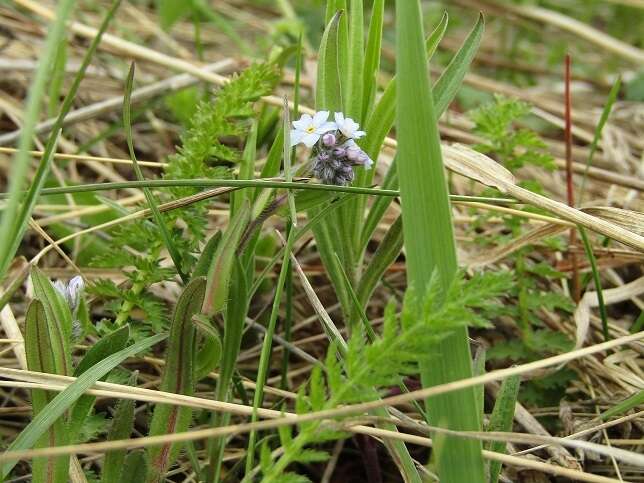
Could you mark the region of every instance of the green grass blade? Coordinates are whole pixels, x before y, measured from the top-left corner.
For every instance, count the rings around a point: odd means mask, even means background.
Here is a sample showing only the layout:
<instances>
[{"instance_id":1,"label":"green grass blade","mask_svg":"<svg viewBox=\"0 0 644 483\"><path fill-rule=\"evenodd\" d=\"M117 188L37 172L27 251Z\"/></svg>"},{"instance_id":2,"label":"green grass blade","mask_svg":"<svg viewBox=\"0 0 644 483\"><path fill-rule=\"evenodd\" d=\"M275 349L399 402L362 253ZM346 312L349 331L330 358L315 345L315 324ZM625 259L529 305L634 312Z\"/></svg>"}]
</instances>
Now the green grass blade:
<instances>
[{"instance_id":1,"label":"green grass blade","mask_svg":"<svg viewBox=\"0 0 644 483\"><path fill-rule=\"evenodd\" d=\"M279 313L284 285L289 266L288 262L294 242L296 230L291 230L287 239L284 251L281 269L275 289L275 293L271 312L261 351L253 403L253 410L252 421L255 422L258 418L257 413L257 409L262 406L265 385L270 361L273 336L275 332L277 320ZM249 434L249 440L246 461L246 475L250 474L252 470L254 462L256 432L254 431Z\"/></svg>"},{"instance_id":2,"label":"green grass blade","mask_svg":"<svg viewBox=\"0 0 644 483\"><path fill-rule=\"evenodd\" d=\"M362 111L359 119L363 121L367 119L372 110L377 88L377 78L380 66L381 47L383 30L384 16L384 8L385 0L375 0L372 5L370 22L365 53L362 94Z\"/></svg>"},{"instance_id":3,"label":"green grass blade","mask_svg":"<svg viewBox=\"0 0 644 483\"><path fill-rule=\"evenodd\" d=\"M604 300L599 271L594 253L586 232L585 229L580 226L578 228L584 247L586 255L589 261L598 301L598 306L602 323L602 330L605 341L609 341L608 320L607 312Z\"/></svg>"},{"instance_id":4,"label":"green grass blade","mask_svg":"<svg viewBox=\"0 0 644 483\"><path fill-rule=\"evenodd\" d=\"M56 339L56 332L52 333L52 322L46 314L45 307L38 299L34 299L29 306L25 320L25 345L28 369L34 371L55 374L65 374L65 367L61 363L57 348L63 342ZM32 463L32 473L34 481L65 482L68 474L69 462L69 457L35 458ZM34 439L35 446L40 448L49 446L69 444L66 421L61 417ZM31 390L33 414L34 419L43 414L54 396L43 390Z\"/></svg>"},{"instance_id":5,"label":"green grass blade","mask_svg":"<svg viewBox=\"0 0 644 483\"><path fill-rule=\"evenodd\" d=\"M47 406L31 421L8 447L7 451L25 450L31 448L35 443L64 413L78 398L101 378L125 360L165 339L168 334L158 334L142 340L104 359L78 377L75 381L64 390L55 396ZM2 465L2 477L6 477L18 461L13 460Z\"/></svg>"},{"instance_id":6,"label":"green grass blade","mask_svg":"<svg viewBox=\"0 0 644 483\"><path fill-rule=\"evenodd\" d=\"M349 35L348 56L347 83L345 107L345 114L360 122L362 112L363 90L363 81L365 57L364 48L364 25L363 0L350 0L349 19Z\"/></svg>"},{"instance_id":7,"label":"green grass blade","mask_svg":"<svg viewBox=\"0 0 644 483\"><path fill-rule=\"evenodd\" d=\"M126 439L130 437L134 426L134 418L135 400L131 399L121 399L117 403L110 429L107 436L107 440L110 441ZM122 483L126 474L130 482L128 473L124 472L124 466L127 450L114 450L106 453L104 459L101 475L101 483ZM129 386L136 386L136 372L130 377Z\"/></svg>"},{"instance_id":8,"label":"green grass blade","mask_svg":"<svg viewBox=\"0 0 644 483\"><path fill-rule=\"evenodd\" d=\"M40 163L18 214L18 205L21 201L18 192L22 190L30 158L28 151L31 144L47 74L47 64L53 56L53 50L60 41L65 22L70 10L76 2L72 0L60 1L55 21L48 35L42 59L36 72L28 97L24 124L19 142L19 149L12 164L12 174L9 185L10 198L4 211L0 228L0 279L3 278L9 264L20 244L39 194L44 186L65 116L70 110L77 91L105 30L120 4L120 0L115 0L106 14L96 35L85 54L83 61L65 98L59 114L48 139Z\"/></svg>"},{"instance_id":9,"label":"green grass blade","mask_svg":"<svg viewBox=\"0 0 644 483\"><path fill-rule=\"evenodd\" d=\"M485 25L484 16L480 14L476 23L457 52L452 59L443 73L436 82L434 89L434 95L435 111L438 119L447 108L456 95L458 91L481 42Z\"/></svg>"},{"instance_id":10,"label":"green grass blade","mask_svg":"<svg viewBox=\"0 0 644 483\"><path fill-rule=\"evenodd\" d=\"M360 280L357 290L358 299L361 307L365 307L374 291L387 269L396 259L400 253L403 243L402 218L399 216L389 229L373 255L369 264L365 270Z\"/></svg>"},{"instance_id":11,"label":"green grass blade","mask_svg":"<svg viewBox=\"0 0 644 483\"><path fill-rule=\"evenodd\" d=\"M442 158L440 142L423 37L421 8L418 0L396 0L396 69L399 86L397 96L398 171L403 212L403 229L407 260L408 283L421 293L428 287L433 273L437 273L444 291L450 286L457 270L457 262L451 214ZM472 370L467 331L461 328L427 351L437 355L430 360L421 362L420 369L423 386L430 386L471 377ZM484 475L480 441L464 440L448 436L436 452L439 477L446 483L468 482L483 483ZM432 423L455 430L477 430L479 421L475 391L468 389L429 398L426 402Z\"/></svg>"},{"instance_id":12,"label":"green grass blade","mask_svg":"<svg viewBox=\"0 0 644 483\"><path fill-rule=\"evenodd\" d=\"M51 80L48 91L49 102L48 107L48 117L54 117L59 109L59 101L61 94L66 73L65 69L67 61L67 39L63 37L57 49L56 54L52 68L51 76Z\"/></svg>"},{"instance_id":13,"label":"green grass blade","mask_svg":"<svg viewBox=\"0 0 644 483\"><path fill-rule=\"evenodd\" d=\"M483 17L481 16L433 88L433 97L437 119L441 116L456 95L470 64L480 44L484 29ZM394 78L389 84L378 104L368 124L367 129L366 143L363 147L372 159L376 159L385 137L393 124L395 115L396 79ZM390 200L376 200L368 215L366 223L357 223L363 227L361 235L361 251L365 248L375 228L389 205ZM440 22L426 41L426 49L430 60L447 28L448 18L445 12ZM389 172L395 171L396 157L387 174L386 179L391 179L391 184L386 184L387 188L397 189L397 181ZM371 184L373 173L369 173L364 184Z\"/></svg>"},{"instance_id":14,"label":"green grass blade","mask_svg":"<svg viewBox=\"0 0 644 483\"><path fill-rule=\"evenodd\" d=\"M239 354L249 304L251 297L249 296L246 277L241 263L237 261L232 273L230 296L235 302L227 306L225 316L223 350L220 370L215 393L215 399L221 401L229 401L231 393L231 382L235 371L237 358ZM210 453L209 479L215 482L220 480L221 463L224 456L225 438L218 438L211 442ZM219 427L229 424L231 414L222 414L218 413L212 415L212 426Z\"/></svg>"},{"instance_id":15,"label":"green grass blade","mask_svg":"<svg viewBox=\"0 0 644 483\"><path fill-rule=\"evenodd\" d=\"M582 204L586 183L588 170L591 165L604 127L609 117L613 105L616 100L621 88L621 77L618 77L610 91L598 123L595 130L588 157L577 197L577 203L580 207Z\"/></svg>"},{"instance_id":16,"label":"green grass blade","mask_svg":"<svg viewBox=\"0 0 644 483\"><path fill-rule=\"evenodd\" d=\"M194 359L196 330L192 321L193 316L200 312L206 288L206 282L204 278L198 278L192 280L183 291L177 302L171 325L166 352L165 365L160 390L177 394L190 395L194 394ZM191 421L192 415L192 408L163 404L156 404L149 430L149 436L163 435L186 431ZM151 483L164 481L164 476L167 469L177 457L183 445L169 443L156 447L149 448L148 459L149 463L147 481Z\"/></svg>"},{"instance_id":17,"label":"green grass blade","mask_svg":"<svg viewBox=\"0 0 644 483\"><path fill-rule=\"evenodd\" d=\"M520 376L511 376L503 381L496 400L490 419L487 431L494 432L511 432L514 415L520 384ZM491 461L489 467L489 483L498 483L501 468L501 462L497 461ZM506 443L501 441L486 443L486 449L499 453L506 453Z\"/></svg>"},{"instance_id":18,"label":"green grass blade","mask_svg":"<svg viewBox=\"0 0 644 483\"><path fill-rule=\"evenodd\" d=\"M624 413L640 405L644 404L644 390L640 390L640 391L627 398L601 414L599 418L604 421L608 420L616 416Z\"/></svg>"},{"instance_id":19,"label":"green grass blade","mask_svg":"<svg viewBox=\"0 0 644 483\"><path fill-rule=\"evenodd\" d=\"M194 187L219 187L242 188L250 187L269 188L324 191L329 192L392 197L399 197L399 191L383 189L296 182L289 183L282 181L252 180L191 179L167 180L156 180L96 183L91 183L75 186L70 186L44 189L41 194L48 195L102 191L117 189L140 188L144 187L159 188L164 188L185 186ZM450 199L454 201L472 201L495 204L514 204L519 202L515 199L472 196L450 195ZM4 198L4 194L0 192L0 199Z\"/></svg>"},{"instance_id":20,"label":"green grass blade","mask_svg":"<svg viewBox=\"0 0 644 483\"><path fill-rule=\"evenodd\" d=\"M167 250L177 271L184 283L188 282L189 278L182 268L181 256L173 242L164 220L163 216L159 211L156 200L152 192L149 188L144 188L143 190L148 206L151 211L159 230ZM144 177L136 158L133 143L131 119L131 95L133 84L135 69L135 63L131 62L126 82L123 105L123 114L124 126L129 153L132 161L135 173L139 181L144 181Z\"/></svg>"},{"instance_id":21,"label":"green grass blade","mask_svg":"<svg viewBox=\"0 0 644 483\"><path fill-rule=\"evenodd\" d=\"M318 59L317 81L316 90L316 106L318 110L342 111L342 103L341 80L339 58L339 28L342 11L338 11L332 18L328 24L323 35L320 47Z\"/></svg>"},{"instance_id":22,"label":"green grass blade","mask_svg":"<svg viewBox=\"0 0 644 483\"><path fill-rule=\"evenodd\" d=\"M144 483L147 472L147 462L144 451L136 451L127 455L123 470L123 474L128 475L128 483Z\"/></svg>"}]
</instances>

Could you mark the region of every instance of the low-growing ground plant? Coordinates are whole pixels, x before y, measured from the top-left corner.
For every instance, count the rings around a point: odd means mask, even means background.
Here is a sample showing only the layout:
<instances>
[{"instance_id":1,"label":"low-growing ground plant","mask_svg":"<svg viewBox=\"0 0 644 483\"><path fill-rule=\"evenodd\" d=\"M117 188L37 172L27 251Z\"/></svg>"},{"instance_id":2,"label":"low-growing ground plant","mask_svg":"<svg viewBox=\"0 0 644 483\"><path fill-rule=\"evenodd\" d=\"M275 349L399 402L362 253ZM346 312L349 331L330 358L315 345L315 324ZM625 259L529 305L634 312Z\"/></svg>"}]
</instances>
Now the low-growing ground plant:
<instances>
[{"instance_id":1,"label":"low-growing ground plant","mask_svg":"<svg viewBox=\"0 0 644 483\"><path fill-rule=\"evenodd\" d=\"M0 144L19 140L9 163L0 224L1 324L8 346L0 372L3 379L1 480L56 483L388 481L496 482L555 477L588 481L624 481L644 466L641 454L641 314L642 206L635 194L644 189L634 175L641 152L638 103L615 107L622 81L589 75L599 60L616 72L644 58L638 40L615 29L630 1L587 8L580 24L574 7L538 2L507 3L511 16L500 16L497 1L481 2L489 18L463 0L442 11L436 3L417 0L238 1L87 4L61 0L56 7L19 0L2 11L10 44L44 32L26 14L48 19L48 32L29 88L0 85L4 93L27 92L23 114L10 102L1 101ZM543 94L562 80L566 94L576 80L608 99L600 113ZM577 78L557 74L562 42L571 37L580 42ZM554 201L562 194L543 180L566 181L568 205ZM532 21L567 33L542 40ZM578 198L594 202L574 207L575 171L582 177ZM31 153L33 138L43 135L42 150ZM29 69L12 57L6 69ZM605 168L619 157L621 174ZM608 183L614 193L597 203ZM102 18L98 30L83 24ZM598 31L598 22L619 39Z\"/></svg>"}]
</instances>

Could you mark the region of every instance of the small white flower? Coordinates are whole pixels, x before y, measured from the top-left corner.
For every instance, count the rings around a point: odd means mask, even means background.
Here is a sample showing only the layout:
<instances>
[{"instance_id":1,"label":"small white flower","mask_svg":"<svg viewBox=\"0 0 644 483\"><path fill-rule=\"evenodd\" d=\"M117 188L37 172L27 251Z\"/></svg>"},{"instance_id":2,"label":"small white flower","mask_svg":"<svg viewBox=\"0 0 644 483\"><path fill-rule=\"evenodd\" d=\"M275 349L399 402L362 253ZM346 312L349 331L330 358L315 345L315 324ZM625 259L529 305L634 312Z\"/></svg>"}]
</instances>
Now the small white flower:
<instances>
[{"instance_id":1,"label":"small white flower","mask_svg":"<svg viewBox=\"0 0 644 483\"><path fill-rule=\"evenodd\" d=\"M334 116L337 127L344 136L350 139L358 139L362 137L366 134L364 131L359 130L360 125L352 119L347 117L345 118L343 113L339 112L335 112Z\"/></svg>"},{"instance_id":2,"label":"small white flower","mask_svg":"<svg viewBox=\"0 0 644 483\"><path fill-rule=\"evenodd\" d=\"M318 111L313 117L308 114L303 114L300 119L292 123L294 128L290 133L291 146L301 143L310 148L319 140L321 136L327 132L337 129L336 124L332 122L327 122L329 115L329 111Z\"/></svg>"}]
</instances>

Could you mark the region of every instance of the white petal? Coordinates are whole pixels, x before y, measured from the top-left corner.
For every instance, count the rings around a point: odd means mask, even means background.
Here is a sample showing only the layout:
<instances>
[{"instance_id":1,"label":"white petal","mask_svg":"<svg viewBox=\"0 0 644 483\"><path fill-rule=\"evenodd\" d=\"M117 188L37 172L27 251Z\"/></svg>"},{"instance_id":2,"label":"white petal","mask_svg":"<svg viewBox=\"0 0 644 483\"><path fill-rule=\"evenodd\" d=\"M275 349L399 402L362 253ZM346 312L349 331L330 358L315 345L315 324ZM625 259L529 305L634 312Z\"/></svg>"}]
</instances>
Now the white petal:
<instances>
[{"instance_id":1,"label":"white petal","mask_svg":"<svg viewBox=\"0 0 644 483\"><path fill-rule=\"evenodd\" d=\"M335 112L334 115L335 122L336 122L338 126L340 126L344 124L344 116L342 112Z\"/></svg>"},{"instance_id":2,"label":"white petal","mask_svg":"<svg viewBox=\"0 0 644 483\"><path fill-rule=\"evenodd\" d=\"M320 136L319 134L315 133L307 133L302 137L301 142L310 148L319 140Z\"/></svg>"},{"instance_id":3,"label":"white petal","mask_svg":"<svg viewBox=\"0 0 644 483\"><path fill-rule=\"evenodd\" d=\"M290 131L290 143L291 147L296 145L300 143L306 132L299 130L294 129Z\"/></svg>"},{"instance_id":4,"label":"white petal","mask_svg":"<svg viewBox=\"0 0 644 483\"><path fill-rule=\"evenodd\" d=\"M338 129L336 123L332 122L327 122L322 125L316 128L315 132L319 134L323 134L330 131Z\"/></svg>"},{"instance_id":5,"label":"white petal","mask_svg":"<svg viewBox=\"0 0 644 483\"><path fill-rule=\"evenodd\" d=\"M293 127L297 129L304 130L312 124L312 117L308 114L303 114L299 120L293 122Z\"/></svg>"},{"instance_id":6,"label":"white petal","mask_svg":"<svg viewBox=\"0 0 644 483\"><path fill-rule=\"evenodd\" d=\"M358 139L366 135L366 132L364 131L355 131L353 134L353 138L356 139Z\"/></svg>"},{"instance_id":7,"label":"white petal","mask_svg":"<svg viewBox=\"0 0 644 483\"><path fill-rule=\"evenodd\" d=\"M317 127L325 123L327 120L329 116L329 111L317 111L313 117L312 123Z\"/></svg>"}]
</instances>

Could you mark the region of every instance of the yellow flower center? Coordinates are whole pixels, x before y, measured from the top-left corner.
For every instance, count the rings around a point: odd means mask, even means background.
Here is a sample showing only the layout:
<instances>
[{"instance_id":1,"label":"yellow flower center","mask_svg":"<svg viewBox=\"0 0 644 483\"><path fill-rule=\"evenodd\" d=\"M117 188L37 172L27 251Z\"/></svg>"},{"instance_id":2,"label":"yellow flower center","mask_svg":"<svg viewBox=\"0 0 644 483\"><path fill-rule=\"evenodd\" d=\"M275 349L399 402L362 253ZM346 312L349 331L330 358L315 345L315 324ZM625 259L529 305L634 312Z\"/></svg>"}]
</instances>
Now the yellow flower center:
<instances>
[{"instance_id":1,"label":"yellow flower center","mask_svg":"<svg viewBox=\"0 0 644 483\"><path fill-rule=\"evenodd\" d=\"M310 134L310 133L314 133L315 129L315 127L314 126L310 126L306 128L306 132Z\"/></svg>"}]
</instances>

